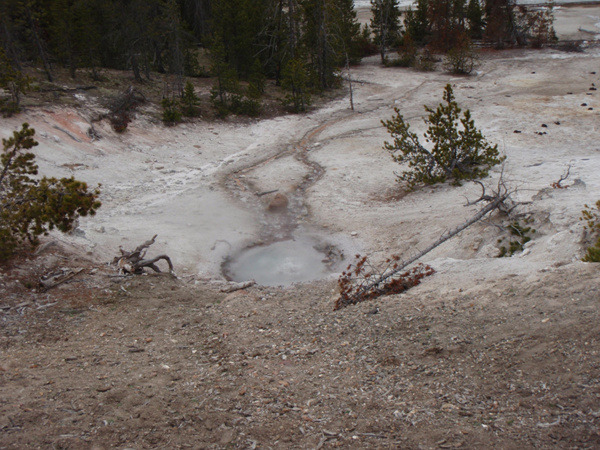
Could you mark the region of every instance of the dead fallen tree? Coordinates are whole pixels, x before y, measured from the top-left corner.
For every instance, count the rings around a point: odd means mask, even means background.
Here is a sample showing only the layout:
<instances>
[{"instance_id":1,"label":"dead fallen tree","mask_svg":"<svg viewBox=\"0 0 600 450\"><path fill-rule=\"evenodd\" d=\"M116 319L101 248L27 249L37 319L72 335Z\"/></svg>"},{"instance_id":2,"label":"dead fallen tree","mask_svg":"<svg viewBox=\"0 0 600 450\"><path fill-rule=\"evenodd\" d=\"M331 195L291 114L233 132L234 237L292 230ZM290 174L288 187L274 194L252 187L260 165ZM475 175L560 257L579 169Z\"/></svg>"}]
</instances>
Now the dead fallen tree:
<instances>
[{"instance_id":1,"label":"dead fallen tree","mask_svg":"<svg viewBox=\"0 0 600 450\"><path fill-rule=\"evenodd\" d=\"M165 260L169 267L169 273L174 274L174 268L170 258L165 254L157 256L153 258L145 259L146 252L151 245L155 243L156 235L154 235L151 239L145 242L130 252L123 250L120 246L119 249L122 255L114 258L113 262L122 274L143 274L144 268L148 267L158 273L163 273L156 264L159 260Z\"/></svg>"},{"instance_id":2,"label":"dead fallen tree","mask_svg":"<svg viewBox=\"0 0 600 450\"><path fill-rule=\"evenodd\" d=\"M481 202L487 202L486 206L479 211L471 218L457 227L444 233L433 243L407 260L402 260L397 256L391 258L386 261L387 266L383 270L379 270L368 262L368 258L357 255L357 264L351 264L338 280L338 284L340 288L340 297L335 301L334 310L384 295L402 292L420 283L422 278L435 273L431 267L420 264L406 271L405 269L445 242L480 220L493 211L498 210L508 213L515 207L508 204L512 192L507 189L501 178L496 192L491 195L486 195L484 185L480 182L476 181L482 188L482 193L479 199L467 203L467 207Z\"/></svg>"},{"instance_id":3,"label":"dead fallen tree","mask_svg":"<svg viewBox=\"0 0 600 450\"><path fill-rule=\"evenodd\" d=\"M46 291L62 284L70 280L83 271L83 269L81 268L74 270L67 268L62 268L42 276L39 280L41 287Z\"/></svg>"}]
</instances>

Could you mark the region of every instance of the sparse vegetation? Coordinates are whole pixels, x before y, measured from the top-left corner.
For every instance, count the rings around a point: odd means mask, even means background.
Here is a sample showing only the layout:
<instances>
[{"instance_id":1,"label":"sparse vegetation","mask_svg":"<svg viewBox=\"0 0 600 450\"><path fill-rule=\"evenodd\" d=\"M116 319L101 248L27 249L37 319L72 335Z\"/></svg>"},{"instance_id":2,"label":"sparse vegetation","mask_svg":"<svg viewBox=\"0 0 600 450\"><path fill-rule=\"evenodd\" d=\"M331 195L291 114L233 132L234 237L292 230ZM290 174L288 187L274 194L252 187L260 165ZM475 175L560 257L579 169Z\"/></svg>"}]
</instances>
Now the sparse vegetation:
<instances>
[{"instance_id":1,"label":"sparse vegetation","mask_svg":"<svg viewBox=\"0 0 600 450\"><path fill-rule=\"evenodd\" d=\"M132 86L130 87L113 100L109 108L108 118L114 131L120 133L125 132L129 124L132 120L132 116L135 110L140 105L147 101L144 95Z\"/></svg>"},{"instance_id":2,"label":"sparse vegetation","mask_svg":"<svg viewBox=\"0 0 600 450\"><path fill-rule=\"evenodd\" d=\"M349 265L337 281L340 289L340 295L333 306L335 310L364 301L374 299L381 296L401 293L420 284L422 279L436 272L428 265L419 264L393 277L386 278L384 281L378 282L385 274L398 268L401 262L398 256L387 259L384 268L379 268L372 264L366 256L356 255L356 262ZM373 287L368 288L372 283L376 283Z\"/></svg>"},{"instance_id":3,"label":"sparse vegetation","mask_svg":"<svg viewBox=\"0 0 600 450\"><path fill-rule=\"evenodd\" d=\"M63 232L71 231L78 216L93 215L100 206L98 189L90 191L85 183L72 178L57 178L38 177L38 167L35 163L35 154L24 151L32 148L38 144L33 138L35 131L25 122L20 131L15 131L10 139L3 139L2 170L0 174L0 259L7 259L21 242L26 241L33 245L38 244L38 237L55 228Z\"/></svg>"},{"instance_id":4,"label":"sparse vegetation","mask_svg":"<svg viewBox=\"0 0 600 450\"><path fill-rule=\"evenodd\" d=\"M459 75L469 75L477 67L478 59L470 40L466 37L457 43L452 49L450 49L446 55L445 64L444 63L445 69L451 73Z\"/></svg>"},{"instance_id":5,"label":"sparse vegetation","mask_svg":"<svg viewBox=\"0 0 600 450\"><path fill-rule=\"evenodd\" d=\"M586 204L584 206L585 208L582 213L580 220L585 222L585 230L593 236L595 240L595 243L591 245L586 249L586 253L582 260L586 262L600 262L600 200L598 200L593 208Z\"/></svg>"},{"instance_id":6,"label":"sparse vegetation","mask_svg":"<svg viewBox=\"0 0 600 450\"><path fill-rule=\"evenodd\" d=\"M530 220L526 220L524 225L517 221L511 222L507 228L510 236L509 239L508 246L502 245L499 252L498 257L509 257L516 253L524 250L524 245L531 240L531 235L537 231L531 227L526 225L532 221ZM498 240L499 244L503 243L506 239L502 238Z\"/></svg>"},{"instance_id":7,"label":"sparse vegetation","mask_svg":"<svg viewBox=\"0 0 600 450\"><path fill-rule=\"evenodd\" d=\"M165 98L161 101L161 105L163 109L162 120L166 125L171 126L181 122L182 117L182 113L179 109L179 105L177 101L173 99L169 98Z\"/></svg>"},{"instance_id":8,"label":"sparse vegetation","mask_svg":"<svg viewBox=\"0 0 600 450\"><path fill-rule=\"evenodd\" d=\"M491 145L476 127L469 110L465 110L461 119L460 115L462 111L455 100L452 87L449 83L445 88L443 98L445 103L439 104L436 111L425 105L425 109L429 114L425 121L429 128L424 135L426 144L422 144L416 134L410 131L410 126L405 120L398 108L395 108L396 115L391 119L382 122L394 140L384 143L384 148L390 152L394 160L401 164L408 163L408 169L399 176L399 180L408 183L409 188L414 188L418 183L429 184L440 183L450 179L457 185L462 180L469 180L485 177L491 167L503 161L505 157L500 157L497 145Z\"/></svg>"},{"instance_id":9,"label":"sparse vegetation","mask_svg":"<svg viewBox=\"0 0 600 450\"><path fill-rule=\"evenodd\" d=\"M194 85L188 80L185 85L183 94L181 100L181 109L184 116L189 117L197 117L200 113L199 105L200 101L199 97L195 93Z\"/></svg>"},{"instance_id":10,"label":"sparse vegetation","mask_svg":"<svg viewBox=\"0 0 600 450\"><path fill-rule=\"evenodd\" d=\"M0 45L0 89L5 90L9 95L7 99L0 96L0 113L4 117L10 117L20 111L20 103L22 94L30 88L31 79L23 74L19 69L14 67Z\"/></svg>"}]
</instances>

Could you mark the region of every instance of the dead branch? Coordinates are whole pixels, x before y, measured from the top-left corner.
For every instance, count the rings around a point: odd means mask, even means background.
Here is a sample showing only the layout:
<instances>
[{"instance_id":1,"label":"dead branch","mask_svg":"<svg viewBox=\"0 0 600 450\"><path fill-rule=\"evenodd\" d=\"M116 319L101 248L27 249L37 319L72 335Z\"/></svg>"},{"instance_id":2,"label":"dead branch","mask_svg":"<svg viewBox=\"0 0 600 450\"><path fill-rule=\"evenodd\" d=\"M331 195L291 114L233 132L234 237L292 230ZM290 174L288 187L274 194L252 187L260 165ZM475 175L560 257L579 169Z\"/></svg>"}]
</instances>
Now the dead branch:
<instances>
[{"instance_id":1,"label":"dead branch","mask_svg":"<svg viewBox=\"0 0 600 450\"><path fill-rule=\"evenodd\" d=\"M561 176L559 180L551 184L551 187L557 189L565 189L569 186L562 186L561 183L566 180L567 180L570 174L571 164L569 164L565 173Z\"/></svg>"},{"instance_id":2,"label":"dead branch","mask_svg":"<svg viewBox=\"0 0 600 450\"><path fill-rule=\"evenodd\" d=\"M75 270L69 269L60 269L54 272L47 274L43 276L39 279L40 284L46 291L70 280L83 271L84 269L80 268Z\"/></svg>"},{"instance_id":3,"label":"dead branch","mask_svg":"<svg viewBox=\"0 0 600 450\"><path fill-rule=\"evenodd\" d=\"M153 237L137 247L131 252L126 251L119 247L122 256L114 258L113 262L119 269L121 273L139 274L143 273L143 269L147 267L158 273L162 273L160 269L156 264L159 260L165 260L169 267L169 271L172 275L174 272L174 268L170 258L164 254L148 259L144 258L149 247L155 243L156 235L153 236Z\"/></svg>"},{"instance_id":4,"label":"dead branch","mask_svg":"<svg viewBox=\"0 0 600 450\"><path fill-rule=\"evenodd\" d=\"M385 286L391 282L397 274L448 240L480 220L494 210L500 210L508 213L515 207L507 204L507 202L512 192L507 189L501 177L498 186L498 190L491 195L486 195L485 191L485 187L481 182L482 193L479 199L467 204L470 205L483 201L489 202L486 206L479 211L471 218L452 230L445 232L433 243L426 248L405 261L400 261L398 257L394 259L395 263L390 267L383 270L381 274L375 277L373 281L369 281L358 286L358 289L345 289L336 303L336 310L341 307L360 302L366 299L374 297L370 293L374 291L386 292ZM421 273L411 274L410 271L405 274L401 274L401 278L404 276L415 276L419 277Z\"/></svg>"},{"instance_id":5,"label":"dead branch","mask_svg":"<svg viewBox=\"0 0 600 450\"><path fill-rule=\"evenodd\" d=\"M230 293L250 287L256 284L255 280L251 280L245 282L237 283L222 287L220 290L225 293Z\"/></svg>"}]
</instances>

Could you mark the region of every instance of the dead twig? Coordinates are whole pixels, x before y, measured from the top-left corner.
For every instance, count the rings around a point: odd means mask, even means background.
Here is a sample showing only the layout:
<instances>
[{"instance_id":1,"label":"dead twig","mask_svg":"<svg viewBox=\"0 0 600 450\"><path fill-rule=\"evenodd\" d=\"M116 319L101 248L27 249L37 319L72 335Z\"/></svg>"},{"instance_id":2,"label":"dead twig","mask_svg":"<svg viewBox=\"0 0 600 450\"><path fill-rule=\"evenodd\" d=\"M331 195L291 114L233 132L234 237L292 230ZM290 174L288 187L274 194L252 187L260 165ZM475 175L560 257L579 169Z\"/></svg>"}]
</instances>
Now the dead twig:
<instances>
[{"instance_id":1,"label":"dead twig","mask_svg":"<svg viewBox=\"0 0 600 450\"><path fill-rule=\"evenodd\" d=\"M566 171L560 178L558 181L551 183L551 187L555 189L565 189L569 187L570 186L564 186L560 184L564 181L567 180L570 174L571 164L569 164Z\"/></svg>"}]
</instances>

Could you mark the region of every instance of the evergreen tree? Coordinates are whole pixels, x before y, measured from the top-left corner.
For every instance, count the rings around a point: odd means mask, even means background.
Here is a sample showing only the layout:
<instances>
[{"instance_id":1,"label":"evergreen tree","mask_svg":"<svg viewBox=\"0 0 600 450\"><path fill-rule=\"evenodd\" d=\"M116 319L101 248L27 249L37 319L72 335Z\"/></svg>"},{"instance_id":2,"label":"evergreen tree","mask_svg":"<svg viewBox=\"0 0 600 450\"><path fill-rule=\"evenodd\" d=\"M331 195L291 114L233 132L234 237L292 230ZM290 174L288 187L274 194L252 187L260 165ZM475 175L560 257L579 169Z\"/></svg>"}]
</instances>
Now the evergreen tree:
<instances>
[{"instance_id":1,"label":"evergreen tree","mask_svg":"<svg viewBox=\"0 0 600 450\"><path fill-rule=\"evenodd\" d=\"M186 22L188 27L193 33L196 38L201 42L205 42L210 37L211 25L210 27L211 20L212 0L181 0L181 13L182 19Z\"/></svg>"},{"instance_id":2,"label":"evergreen tree","mask_svg":"<svg viewBox=\"0 0 600 450\"><path fill-rule=\"evenodd\" d=\"M260 47L259 38L265 26L266 13L269 9L267 0L221 0L212 4L212 15L213 39L222 42L225 61L234 68L242 79L247 77Z\"/></svg>"},{"instance_id":3,"label":"evergreen tree","mask_svg":"<svg viewBox=\"0 0 600 450\"><path fill-rule=\"evenodd\" d=\"M386 59L386 51L388 47L397 45L401 33L400 16L400 11L398 5L398 0L371 0L371 13L372 11L371 27L375 35L375 42L379 47L382 64Z\"/></svg>"},{"instance_id":4,"label":"evergreen tree","mask_svg":"<svg viewBox=\"0 0 600 450\"><path fill-rule=\"evenodd\" d=\"M286 97L284 104L292 107L293 112L304 112L310 104L309 81L309 72L302 58L294 58L288 62L283 71L282 78L282 85L289 93Z\"/></svg>"},{"instance_id":5,"label":"evergreen tree","mask_svg":"<svg viewBox=\"0 0 600 450\"><path fill-rule=\"evenodd\" d=\"M358 63L362 55L361 44L361 28L358 22L353 0L336 0L335 4L334 33L341 42L335 46L343 50L344 56L344 60L347 55L351 63Z\"/></svg>"},{"instance_id":6,"label":"evergreen tree","mask_svg":"<svg viewBox=\"0 0 600 450\"><path fill-rule=\"evenodd\" d=\"M430 43L437 49L444 51L454 48L465 32L465 0L429 0L428 19L431 32L431 39Z\"/></svg>"},{"instance_id":7,"label":"evergreen tree","mask_svg":"<svg viewBox=\"0 0 600 450\"><path fill-rule=\"evenodd\" d=\"M182 112L184 116L191 117L195 117L199 115L200 111L198 106L200 102L199 98L196 94L194 89L194 85L188 80L185 85L184 91L181 100Z\"/></svg>"},{"instance_id":8,"label":"evergreen tree","mask_svg":"<svg viewBox=\"0 0 600 450\"><path fill-rule=\"evenodd\" d=\"M516 42L520 45L525 44L517 37L515 26L514 5L513 0L486 0L485 5L485 10L486 24L484 32L484 38L488 41L494 43L497 48L503 48L506 42Z\"/></svg>"},{"instance_id":9,"label":"evergreen tree","mask_svg":"<svg viewBox=\"0 0 600 450\"><path fill-rule=\"evenodd\" d=\"M79 45L85 33L77 19L77 15L78 9L75 4L75 0L55 0L51 2L50 11L50 34L54 54L62 63L68 67L71 78L75 78L76 74L76 70L79 63L79 56L80 50Z\"/></svg>"},{"instance_id":10,"label":"evergreen tree","mask_svg":"<svg viewBox=\"0 0 600 450\"><path fill-rule=\"evenodd\" d=\"M0 88L9 92L10 96L9 100L0 98L0 112L3 116L7 117L19 112L21 96L29 87L31 80L13 65L2 48L0 48Z\"/></svg>"},{"instance_id":11,"label":"evergreen tree","mask_svg":"<svg viewBox=\"0 0 600 450\"><path fill-rule=\"evenodd\" d=\"M428 11L429 0L417 0L416 8L414 11L410 6L406 13L404 22L406 28L406 32L417 45L425 45L428 41L429 28Z\"/></svg>"},{"instance_id":12,"label":"evergreen tree","mask_svg":"<svg viewBox=\"0 0 600 450\"><path fill-rule=\"evenodd\" d=\"M25 152L38 144L33 137L36 132L25 123L20 131L15 131L10 139L2 139L3 151L0 160L0 259L6 259L11 255L19 243L27 241L33 245L37 245L39 236L55 228L64 232L71 230L76 219L80 216L93 215L100 206L98 190L89 191L86 184L73 178L50 178L37 176L38 170L33 153Z\"/></svg>"},{"instance_id":13,"label":"evergreen tree","mask_svg":"<svg viewBox=\"0 0 600 450\"><path fill-rule=\"evenodd\" d=\"M483 15L483 11L479 0L469 0L466 13L466 17L468 24L469 34L472 39L481 39L483 35L484 23Z\"/></svg>"},{"instance_id":14,"label":"evergreen tree","mask_svg":"<svg viewBox=\"0 0 600 450\"><path fill-rule=\"evenodd\" d=\"M399 179L408 183L409 187L414 187L417 183L433 184L452 179L456 185L462 180L470 180L487 176L489 169L504 160L499 154L497 145L490 145L475 126L469 110L464 111L462 118L460 117L461 109L456 102L451 85L445 87L443 98L445 103L440 103L435 110L426 106L425 109L429 114L425 122L429 126L424 136L427 147L420 142L418 136L410 130L410 126L396 107L396 114L391 120L381 121L393 138L393 143L385 142L383 147L390 152L394 160L401 164L408 163L409 169L403 172Z\"/></svg>"},{"instance_id":15,"label":"evergreen tree","mask_svg":"<svg viewBox=\"0 0 600 450\"><path fill-rule=\"evenodd\" d=\"M320 89L324 89L332 87L335 81L335 70L339 63L336 52L335 43L335 37L331 28L333 23L332 18L333 13L331 1L315 0L304 0L302 3L304 19L304 32L303 41L304 47L310 58L316 78L312 83Z\"/></svg>"}]
</instances>

